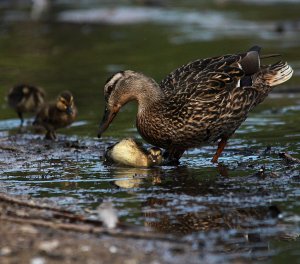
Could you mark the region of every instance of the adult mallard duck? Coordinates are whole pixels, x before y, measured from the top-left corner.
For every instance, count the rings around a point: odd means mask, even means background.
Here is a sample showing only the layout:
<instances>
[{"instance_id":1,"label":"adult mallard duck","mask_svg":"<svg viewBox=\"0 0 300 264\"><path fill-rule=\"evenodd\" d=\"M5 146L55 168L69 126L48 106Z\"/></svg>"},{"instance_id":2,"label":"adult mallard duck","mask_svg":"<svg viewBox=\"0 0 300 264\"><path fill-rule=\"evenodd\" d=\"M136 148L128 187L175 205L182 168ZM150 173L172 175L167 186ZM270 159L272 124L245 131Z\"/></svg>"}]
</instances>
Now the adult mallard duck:
<instances>
[{"instance_id":1,"label":"adult mallard duck","mask_svg":"<svg viewBox=\"0 0 300 264\"><path fill-rule=\"evenodd\" d=\"M122 106L135 99L138 103L137 124L138 131L145 140L155 146L165 149L170 162L179 160L185 150L206 144L219 141L217 150L211 161L216 163L228 140L247 117L248 113L257 105L265 99L274 86L281 84L291 78L293 70L286 62L280 61L270 65L261 65L261 59L271 56L260 56L260 47L254 46L248 52L237 54L232 54L193 61L173 71L159 84L144 74L128 70L117 73L107 80L104 88L105 102L105 110L98 134L99 138L108 127Z\"/></svg>"},{"instance_id":2,"label":"adult mallard duck","mask_svg":"<svg viewBox=\"0 0 300 264\"><path fill-rule=\"evenodd\" d=\"M22 127L24 121L23 116L23 114L29 112L33 113L37 113L40 109L44 102L45 98L45 93L43 89L32 85L24 84L20 84L13 86L9 91L9 92L7 96L7 100L10 107L14 109L17 113L21 121L21 125Z\"/></svg>"},{"instance_id":3,"label":"adult mallard duck","mask_svg":"<svg viewBox=\"0 0 300 264\"><path fill-rule=\"evenodd\" d=\"M34 125L39 125L44 127L47 131L45 139L50 139L52 140L56 139L56 129L61 128L68 126L73 123L77 115L77 109L74 103L73 95L69 91L65 91L60 93L55 102L49 103L44 105L39 112L35 118Z\"/></svg>"},{"instance_id":4,"label":"adult mallard duck","mask_svg":"<svg viewBox=\"0 0 300 264\"><path fill-rule=\"evenodd\" d=\"M119 142L109 147L108 148L105 154L105 157L108 162L110 162L133 167L150 167L162 164L163 159L161 150L157 147L153 147L148 150L144 149L143 146L131 138L125 138Z\"/></svg>"}]
</instances>

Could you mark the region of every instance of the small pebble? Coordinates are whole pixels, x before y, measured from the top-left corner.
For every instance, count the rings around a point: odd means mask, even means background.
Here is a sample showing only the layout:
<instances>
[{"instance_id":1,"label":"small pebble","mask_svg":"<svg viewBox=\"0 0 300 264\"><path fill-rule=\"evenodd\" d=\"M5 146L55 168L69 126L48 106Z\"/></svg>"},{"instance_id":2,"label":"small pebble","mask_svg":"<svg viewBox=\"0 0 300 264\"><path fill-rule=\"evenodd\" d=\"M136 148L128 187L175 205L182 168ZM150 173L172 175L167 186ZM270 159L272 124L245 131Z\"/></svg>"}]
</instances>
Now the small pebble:
<instances>
[{"instance_id":1,"label":"small pebble","mask_svg":"<svg viewBox=\"0 0 300 264\"><path fill-rule=\"evenodd\" d=\"M82 252L86 252L90 251L91 247L90 249L90 246L84 245L85 246L81 246L81 248L80 248Z\"/></svg>"},{"instance_id":2,"label":"small pebble","mask_svg":"<svg viewBox=\"0 0 300 264\"><path fill-rule=\"evenodd\" d=\"M118 251L116 246L110 246L109 249L110 252L114 254L114 253L118 253L116 252Z\"/></svg>"},{"instance_id":3,"label":"small pebble","mask_svg":"<svg viewBox=\"0 0 300 264\"><path fill-rule=\"evenodd\" d=\"M9 247L4 247L0 249L0 256L6 256L10 254L11 254L12 251L11 250Z\"/></svg>"},{"instance_id":4,"label":"small pebble","mask_svg":"<svg viewBox=\"0 0 300 264\"><path fill-rule=\"evenodd\" d=\"M160 264L160 262L155 260L150 263L152 264Z\"/></svg>"},{"instance_id":5,"label":"small pebble","mask_svg":"<svg viewBox=\"0 0 300 264\"><path fill-rule=\"evenodd\" d=\"M138 261L135 259L128 259L124 261L124 264L138 264Z\"/></svg>"},{"instance_id":6,"label":"small pebble","mask_svg":"<svg viewBox=\"0 0 300 264\"><path fill-rule=\"evenodd\" d=\"M99 219L102 221L104 226L110 229L116 228L118 221L117 211L114 208L112 203L108 201L105 201L97 208L98 214Z\"/></svg>"},{"instance_id":7,"label":"small pebble","mask_svg":"<svg viewBox=\"0 0 300 264\"><path fill-rule=\"evenodd\" d=\"M32 226L30 225L23 225L25 226L21 226L20 230L21 232L34 235L38 233L38 230Z\"/></svg>"},{"instance_id":8,"label":"small pebble","mask_svg":"<svg viewBox=\"0 0 300 264\"><path fill-rule=\"evenodd\" d=\"M36 257L32 259L31 258L30 264L45 264L46 262L45 258L40 257Z\"/></svg>"},{"instance_id":9,"label":"small pebble","mask_svg":"<svg viewBox=\"0 0 300 264\"><path fill-rule=\"evenodd\" d=\"M59 241L57 240L52 240L50 241L45 241L41 242L39 246L39 250L47 252L51 252L56 249L59 245Z\"/></svg>"}]
</instances>

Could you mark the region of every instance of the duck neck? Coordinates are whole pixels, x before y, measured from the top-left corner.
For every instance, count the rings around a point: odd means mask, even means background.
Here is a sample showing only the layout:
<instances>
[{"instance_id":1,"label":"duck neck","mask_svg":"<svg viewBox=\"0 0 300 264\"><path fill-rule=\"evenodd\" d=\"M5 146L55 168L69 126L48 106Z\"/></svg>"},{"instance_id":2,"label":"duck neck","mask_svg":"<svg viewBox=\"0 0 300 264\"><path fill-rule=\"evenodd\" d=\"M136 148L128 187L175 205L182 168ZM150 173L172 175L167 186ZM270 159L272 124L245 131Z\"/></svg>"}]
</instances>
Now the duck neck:
<instances>
[{"instance_id":1,"label":"duck neck","mask_svg":"<svg viewBox=\"0 0 300 264\"><path fill-rule=\"evenodd\" d=\"M133 96L133 100L134 98L138 103L138 114L142 114L143 112L151 110L151 108L155 106L155 105L159 105L161 101L164 97L164 94L159 85L152 79L145 76L143 76L143 78L138 80L137 86L136 84L133 93L132 91Z\"/></svg>"}]
</instances>

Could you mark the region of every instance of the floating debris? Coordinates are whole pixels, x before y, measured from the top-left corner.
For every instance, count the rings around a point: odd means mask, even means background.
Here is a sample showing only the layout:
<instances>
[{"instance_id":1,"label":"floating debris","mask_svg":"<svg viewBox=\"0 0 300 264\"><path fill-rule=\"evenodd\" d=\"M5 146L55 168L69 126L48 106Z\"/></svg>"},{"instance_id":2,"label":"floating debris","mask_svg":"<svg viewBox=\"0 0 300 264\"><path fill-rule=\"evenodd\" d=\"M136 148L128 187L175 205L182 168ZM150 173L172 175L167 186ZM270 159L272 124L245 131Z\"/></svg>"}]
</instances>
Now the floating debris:
<instances>
[{"instance_id":1,"label":"floating debris","mask_svg":"<svg viewBox=\"0 0 300 264\"><path fill-rule=\"evenodd\" d=\"M280 152L282 153L279 153L279 157L283 158L287 163L300 163L300 159L293 157L289 154L284 152Z\"/></svg>"},{"instance_id":2,"label":"floating debris","mask_svg":"<svg viewBox=\"0 0 300 264\"><path fill-rule=\"evenodd\" d=\"M112 202L108 201L104 201L97 209L98 214L99 218L103 223L104 226L110 229L116 228L118 221L117 211L114 208Z\"/></svg>"}]
</instances>

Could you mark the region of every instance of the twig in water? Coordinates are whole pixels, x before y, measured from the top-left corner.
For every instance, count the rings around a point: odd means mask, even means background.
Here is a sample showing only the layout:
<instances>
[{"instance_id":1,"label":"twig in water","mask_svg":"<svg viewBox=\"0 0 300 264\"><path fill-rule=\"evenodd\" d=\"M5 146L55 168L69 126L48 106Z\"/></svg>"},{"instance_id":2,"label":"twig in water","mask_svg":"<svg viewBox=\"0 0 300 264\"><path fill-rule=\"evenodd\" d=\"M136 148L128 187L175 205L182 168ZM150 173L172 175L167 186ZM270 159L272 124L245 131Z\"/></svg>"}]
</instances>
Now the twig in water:
<instances>
[{"instance_id":1,"label":"twig in water","mask_svg":"<svg viewBox=\"0 0 300 264\"><path fill-rule=\"evenodd\" d=\"M86 233L100 234L114 237L118 237L140 239L147 239L165 241L174 243L179 244L189 244L189 242L182 240L178 239L174 239L174 236L166 235L139 230L128 230L112 229L100 227L96 227L91 225L83 224L77 225L79 224L60 223L56 223L52 221L41 220L33 219L27 219L4 216L0 216L0 221L5 221L12 222L20 224L30 224L36 226L45 227L55 229L59 229L68 231L72 231Z\"/></svg>"},{"instance_id":2,"label":"twig in water","mask_svg":"<svg viewBox=\"0 0 300 264\"><path fill-rule=\"evenodd\" d=\"M0 145L0 149L5 150L19 152L23 152L23 150L16 147L10 146Z\"/></svg>"},{"instance_id":3,"label":"twig in water","mask_svg":"<svg viewBox=\"0 0 300 264\"><path fill-rule=\"evenodd\" d=\"M283 158L286 162L291 163L300 163L300 159L293 157L291 155L284 152L280 152L282 153L279 153L279 157Z\"/></svg>"}]
</instances>

